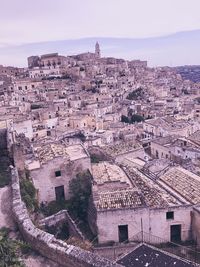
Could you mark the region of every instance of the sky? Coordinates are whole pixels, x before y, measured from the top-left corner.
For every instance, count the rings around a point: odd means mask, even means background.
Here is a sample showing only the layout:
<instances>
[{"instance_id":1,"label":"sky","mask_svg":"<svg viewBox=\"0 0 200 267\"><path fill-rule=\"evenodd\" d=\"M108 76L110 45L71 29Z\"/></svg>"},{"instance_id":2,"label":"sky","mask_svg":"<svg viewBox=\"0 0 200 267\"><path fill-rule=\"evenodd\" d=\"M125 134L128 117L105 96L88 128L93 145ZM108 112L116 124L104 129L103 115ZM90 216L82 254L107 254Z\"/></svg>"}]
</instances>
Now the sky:
<instances>
[{"instance_id":1,"label":"sky","mask_svg":"<svg viewBox=\"0 0 200 267\"><path fill-rule=\"evenodd\" d=\"M71 39L75 39L87 37L121 37L136 38L166 35L172 33L189 30L200 29L200 17L199 13L200 7L200 0L0 0L0 46L7 45L56 40Z\"/></svg>"},{"instance_id":2,"label":"sky","mask_svg":"<svg viewBox=\"0 0 200 267\"><path fill-rule=\"evenodd\" d=\"M200 0L0 0L0 64L11 64L24 66L26 57L33 51L28 50L24 45L32 43L48 42L53 41L85 38L90 37L101 37L144 38L166 36L175 33L200 29ZM157 51L158 47L154 47L150 49L136 51L132 56L146 58L151 61L151 65L164 64L170 64L173 59L174 64L200 64L200 56L196 58L197 50L197 43L194 50L188 46L186 50L193 55L186 60L182 58L181 50L177 47L173 52L170 59L170 54L163 56L163 50ZM43 51L35 49L33 53L39 54ZM111 56L119 56L110 50ZM10 48L17 48L10 53ZM49 51L44 52L61 52L59 51ZM178 56L175 55L180 51ZM169 51L173 48L169 47ZM71 52L76 53L76 51Z\"/></svg>"}]
</instances>

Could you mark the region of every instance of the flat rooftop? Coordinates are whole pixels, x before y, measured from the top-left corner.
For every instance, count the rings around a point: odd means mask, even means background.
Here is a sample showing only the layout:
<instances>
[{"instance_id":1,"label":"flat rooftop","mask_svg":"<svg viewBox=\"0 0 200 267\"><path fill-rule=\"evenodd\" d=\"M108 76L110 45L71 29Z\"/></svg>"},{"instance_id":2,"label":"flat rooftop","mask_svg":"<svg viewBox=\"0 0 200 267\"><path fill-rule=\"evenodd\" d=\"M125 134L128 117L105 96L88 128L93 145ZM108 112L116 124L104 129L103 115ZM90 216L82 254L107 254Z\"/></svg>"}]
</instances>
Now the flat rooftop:
<instances>
[{"instance_id":1,"label":"flat rooftop","mask_svg":"<svg viewBox=\"0 0 200 267\"><path fill-rule=\"evenodd\" d=\"M122 169L118 166L114 164L112 164L108 162L99 162L101 163L93 164L92 165L92 173L94 180L95 183L99 185L103 185L105 183L113 182L117 182L127 184L130 188L131 186L131 185L130 181L127 176Z\"/></svg>"},{"instance_id":2,"label":"flat rooftop","mask_svg":"<svg viewBox=\"0 0 200 267\"><path fill-rule=\"evenodd\" d=\"M52 160L57 157L61 157L64 159L70 160L72 161L83 158L88 157L88 156L84 148L80 145L79 144L68 146L62 143L51 143L49 144L45 144L38 147L34 148L35 154L38 158L41 164L44 164L49 161Z\"/></svg>"}]
</instances>

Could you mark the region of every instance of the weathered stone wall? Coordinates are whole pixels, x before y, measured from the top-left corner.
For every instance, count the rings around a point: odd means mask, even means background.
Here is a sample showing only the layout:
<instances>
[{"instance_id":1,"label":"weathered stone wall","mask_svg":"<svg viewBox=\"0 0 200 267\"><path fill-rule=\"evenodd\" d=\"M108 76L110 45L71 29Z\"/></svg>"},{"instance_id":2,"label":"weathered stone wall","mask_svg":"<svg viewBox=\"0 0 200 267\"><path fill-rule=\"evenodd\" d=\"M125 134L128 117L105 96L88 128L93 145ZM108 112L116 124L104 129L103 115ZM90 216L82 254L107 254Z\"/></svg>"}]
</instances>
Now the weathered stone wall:
<instances>
[{"instance_id":1,"label":"weathered stone wall","mask_svg":"<svg viewBox=\"0 0 200 267\"><path fill-rule=\"evenodd\" d=\"M192 214L192 228L193 238L197 243L199 247L200 245L200 206L196 206L198 207L194 207Z\"/></svg>"},{"instance_id":2,"label":"weathered stone wall","mask_svg":"<svg viewBox=\"0 0 200 267\"><path fill-rule=\"evenodd\" d=\"M183 205L179 206L175 206L167 208L150 208L146 207L125 209L117 209L97 211L97 216L98 238L99 243L105 243L110 241L119 242L118 225L128 225L128 234L129 240L134 240L135 235L136 235L142 230L146 233L155 236L159 237L164 240L162 242L170 241L170 233L171 225L180 224L181 226L181 240L186 241L191 239L191 212L193 208L192 205ZM166 212L173 211L174 213L174 219L166 219ZM160 239L155 239L156 242L160 242ZM141 224L141 219L142 221L142 227Z\"/></svg>"},{"instance_id":3,"label":"weathered stone wall","mask_svg":"<svg viewBox=\"0 0 200 267\"><path fill-rule=\"evenodd\" d=\"M67 210L62 210L55 214L45 218L41 220L40 220L39 224L41 227L45 227L47 226L49 227L59 225L57 224L62 223L66 222L68 224L69 232L70 236L74 236L80 239L85 240L85 238L81 231L79 229L76 224L70 216Z\"/></svg>"},{"instance_id":4,"label":"weathered stone wall","mask_svg":"<svg viewBox=\"0 0 200 267\"><path fill-rule=\"evenodd\" d=\"M69 184L72 179L76 177L77 174L92 168L91 167L90 158L88 157L83 158L71 161L62 159L64 157L58 157L49 161L42 165L39 169L30 170L30 176L36 189L38 190L38 199L40 203L42 202L47 203L56 200L55 187L64 186L65 200L70 198L69 188ZM61 171L61 177L55 177L55 171L59 170Z\"/></svg>"},{"instance_id":5,"label":"weathered stone wall","mask_svg":"<svg viewBox=\"0 0 200 267\"><path fill-rule=\"evenodd\" d=\"M19 177L16 168L11 168L12 182L12 199L13 211L14 217L25 240L25 241L31 245L33 249L37 250L39 253L63 266L68 267L112 267L122 267L120 264L113 263L108 260L79 248L72 245L68 245L67 243L57 239L54 236L39 229L32 223L25 205L21 199L19 181Z\"/></svg>"}]
</instances>

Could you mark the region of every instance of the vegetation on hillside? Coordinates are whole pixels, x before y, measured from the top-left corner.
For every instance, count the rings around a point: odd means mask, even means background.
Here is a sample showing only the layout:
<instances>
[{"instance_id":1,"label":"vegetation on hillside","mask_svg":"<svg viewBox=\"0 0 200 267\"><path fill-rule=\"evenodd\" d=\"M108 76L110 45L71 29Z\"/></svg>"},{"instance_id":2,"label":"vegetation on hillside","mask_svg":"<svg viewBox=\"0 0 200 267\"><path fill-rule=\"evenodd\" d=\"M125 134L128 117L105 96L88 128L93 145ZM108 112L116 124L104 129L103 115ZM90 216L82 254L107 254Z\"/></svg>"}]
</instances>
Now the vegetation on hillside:
<instances>
[{"instance_id":1,"label":"vegetation on hillside","mask_svg":"<svg viewBox=\"0 0 200 267\"><path fill-rule=\"evenodd\" d=\"M29 173L26 169L25 173L25 177L21 176L20 179L20 187L21 195L22 199L26 205L27 209L30 211L37 211L38 209L38 203L36 195L36 190L29 176Z\"/></svg>"},{"instance_id":2,"label":"vegetation on hillside","mask_svg":"<svg viewBox=\"0 0 200 267\"><path fill-rule=\"evenodd\" d=\"M30 251L30 247L25 243L21 241L14 240L9 238L9 230L6 228L1 228L0 231L0 266L3 267L25 267L25 266L20 259L19 259L22 254L25 254L29 252Z\"/></svg>"},{"instance_id":3,"label":"vegetation on hillside","mask_svg":"<svg viewBox=\"0 0 200 267\"><path fill-rule=\"evenodd\" d=\"M132 123L144 121L144 117L138 114L134 114L130 116L129 117L124 115L121 116L121 121L127 123L132 124Z\"/></svg>"},{"instance_id":4,"label":"vegetation on hillside","mask_svg":"<svg viewBox=\"0 0 200 267\"><path fill-rule=\"evenodd\" d=\"M145 93L143 88L140 87L135 90L129 93L127 97L128 100L138 100L143 98L144 94Z\"/></svg>"},{"instance_id":5,"label":"vegetation on hillside","mask_svg":"<svg viewBox=\"0 0 200 267\"><path fill-rule=\"evenodd\" d=\"M7 152L6 149L1 149L0 154L0 187L3 187L9 184L11 179L10 170L9 171L10 160Z\"/></svg>"}]
</instances>

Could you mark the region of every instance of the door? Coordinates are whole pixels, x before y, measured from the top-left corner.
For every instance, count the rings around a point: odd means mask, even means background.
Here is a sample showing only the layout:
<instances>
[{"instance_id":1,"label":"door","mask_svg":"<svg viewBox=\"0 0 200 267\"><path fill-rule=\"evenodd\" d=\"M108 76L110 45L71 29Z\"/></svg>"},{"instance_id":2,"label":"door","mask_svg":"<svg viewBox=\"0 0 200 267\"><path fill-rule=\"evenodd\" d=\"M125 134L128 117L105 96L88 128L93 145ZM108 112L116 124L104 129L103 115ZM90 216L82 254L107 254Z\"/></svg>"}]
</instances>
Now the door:
<instances>
[{"instance_id":1,"label":"door","mask_svg":"<svg viewBox=\"0 0 200 267\"><path fill-rule=\"evenodd\" d=\"M119 242L123 242L128 241L128 225L119 225L118 227L119 241Z\"/></svg>"},{"instance_id":2,"label":"door","mask_svg":"<svg viewBox=\"0 0 200 267\"><path fill-rule=\"evenodd\" d=\"M57 186L59 187L55 187L55 189L56 201L60 201L65 200L64 186Z\"/></svg>"},{"instance_id":3,"label":"door","mask_svg":"<svg viewBox=\"0 0 200 267\"><path fill-rule=\"evenodd\" d=\"M181 242L181 225L171 225L171 230L170 228L171 235L170 233L171 237L171 242L177 243Z\"/></svg>"}]
</instances>

